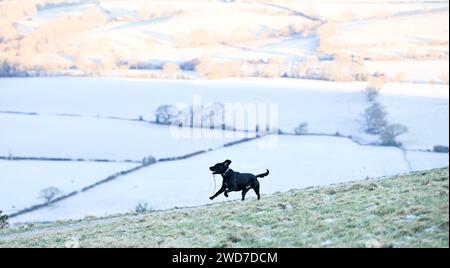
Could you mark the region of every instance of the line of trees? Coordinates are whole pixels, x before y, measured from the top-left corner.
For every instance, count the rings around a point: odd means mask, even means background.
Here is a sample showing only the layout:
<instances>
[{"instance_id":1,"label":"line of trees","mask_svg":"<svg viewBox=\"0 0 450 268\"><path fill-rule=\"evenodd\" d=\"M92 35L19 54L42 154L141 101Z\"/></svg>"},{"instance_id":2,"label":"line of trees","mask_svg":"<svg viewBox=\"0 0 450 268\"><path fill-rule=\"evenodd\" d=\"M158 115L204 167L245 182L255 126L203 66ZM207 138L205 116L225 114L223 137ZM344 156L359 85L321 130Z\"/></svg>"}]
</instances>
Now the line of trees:
<instances>
[{"instance_id":1,"label":"line of trees","mask_svg":"<svg viewBox=\"0 0 450 268\"><path fill-rule=\"evenodd\" d=\"M381 80L375 78L366 86L365 92L366 98L369 103L369 105L365 110L362 116L365 127L365 132L369 134L379 135L380 141L380 145L387 146L395 146L399 147L402 145L401 142L397 141L397 137L408 132L408 128L404 125L400 124L389 124L387 117L388 114L384 106L377 101L378 96L380 91L382 90L383 84Z\"/></svg>"}]
</instances>

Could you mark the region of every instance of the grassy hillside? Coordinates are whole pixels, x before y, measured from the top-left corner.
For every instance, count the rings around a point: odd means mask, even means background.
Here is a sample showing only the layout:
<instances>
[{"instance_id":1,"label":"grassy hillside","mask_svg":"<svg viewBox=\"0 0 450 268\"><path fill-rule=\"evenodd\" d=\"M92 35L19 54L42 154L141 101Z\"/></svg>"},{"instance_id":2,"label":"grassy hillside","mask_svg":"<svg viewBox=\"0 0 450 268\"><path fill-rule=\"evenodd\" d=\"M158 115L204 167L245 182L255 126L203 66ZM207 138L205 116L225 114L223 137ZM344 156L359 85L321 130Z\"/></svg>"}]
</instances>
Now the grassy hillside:
<instances>
[{"instance_id":1,"label":"grassy hillside","mask_svg":"<svg viewBox=\"0 0 450 268\"><path fill-rule=\"evenodd\" d=\"M383 179L373 179L324 187L317 187L276 194L272 196L263 196L261 201L250 198L244 202L237 201L221 203L210 206L116 216L108 218L56 223L49 225L37 225L8 230L0 232L0 247L63 247L67 245L78 245L82 247L449 247L449 175L448 168Z\"/></svg>"}]
</instances>

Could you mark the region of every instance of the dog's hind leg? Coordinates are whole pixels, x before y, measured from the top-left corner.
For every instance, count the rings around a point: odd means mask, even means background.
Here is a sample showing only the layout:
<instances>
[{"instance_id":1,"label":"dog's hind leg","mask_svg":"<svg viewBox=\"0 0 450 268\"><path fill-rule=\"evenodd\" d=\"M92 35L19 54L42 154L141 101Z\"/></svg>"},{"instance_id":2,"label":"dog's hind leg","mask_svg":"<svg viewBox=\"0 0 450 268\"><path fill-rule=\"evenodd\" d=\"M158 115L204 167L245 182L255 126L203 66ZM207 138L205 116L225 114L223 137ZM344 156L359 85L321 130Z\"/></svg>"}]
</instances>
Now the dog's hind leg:
<instances>
[{"instance_id":1,"label":"dog's hind leg","mask_svg":"<svg viewBox=\"0 0 450 268\"><path fill-rule=\"evenodd\" d=\"M252 187L255 192L257 196L257 199L260 200L260 185L258 181L256 181L256 182L252 184Z\"/></svg>"},{"instance_id":2,"label":"dog's hind leg","mask_svg":"<svg viewBox=\"0 0 450 268\"><path fill-rule=\"evenodd\" d=\"M249 186L247 187L243 190L242 191L242 199L240 200L244 201L245 200L245 196L248 191L249 191L251 187Z\"/></svg>"}]
</instances>

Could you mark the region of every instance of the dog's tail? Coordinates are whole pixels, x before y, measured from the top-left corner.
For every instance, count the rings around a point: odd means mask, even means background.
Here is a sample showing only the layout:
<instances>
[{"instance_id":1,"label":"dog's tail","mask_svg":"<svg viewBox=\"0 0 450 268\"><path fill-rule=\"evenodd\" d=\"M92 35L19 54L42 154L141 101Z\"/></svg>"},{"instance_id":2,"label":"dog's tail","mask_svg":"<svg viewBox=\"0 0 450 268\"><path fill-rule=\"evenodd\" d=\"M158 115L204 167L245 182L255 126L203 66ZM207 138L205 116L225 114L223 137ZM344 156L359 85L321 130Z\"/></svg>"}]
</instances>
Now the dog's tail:
<instances>
[{"instance_id":1,"label":"dog's tail","mask_svg":"<svg viewBox=\"0 0 450 268\"><path fill-rule=\"evenodd\" d=\"M264 173L256 175L257 178L261 178L265 177L269 175L269 170L267 169L268 170Z\"/></svg>"}]
</instances>

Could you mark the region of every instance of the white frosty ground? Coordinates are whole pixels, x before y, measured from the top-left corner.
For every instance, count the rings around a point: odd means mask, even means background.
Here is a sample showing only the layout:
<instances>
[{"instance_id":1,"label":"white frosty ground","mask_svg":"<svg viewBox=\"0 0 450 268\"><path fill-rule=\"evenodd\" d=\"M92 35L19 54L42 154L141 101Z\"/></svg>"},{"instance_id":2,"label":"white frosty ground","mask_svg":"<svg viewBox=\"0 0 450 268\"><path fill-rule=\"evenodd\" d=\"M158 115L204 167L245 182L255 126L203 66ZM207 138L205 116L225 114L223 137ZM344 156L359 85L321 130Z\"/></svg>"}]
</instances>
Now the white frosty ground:
<instances>
[{"instance_id":1,"label":"white frosty ground","mask_svg":"<svg viewBox=\"0 0 450 268\"><path fill-rule=\"evenodd\" d=\"M138 202L147 202L153 209L164 209L173 207L201 205L211 203L208 198L213 190L213 180L208 167L212 164L229 158L233 160L232 167L235 171L261 173L267 168L272 172L268 177L261 179L261 193L266 194L317 185L322 185L372 177L391 175L409 172L410 168L400 150L390 147L376 147L360 146L346 139L326 137L283 137L279 138L279 146L269 150L261 150L259 140L197 156L187 160L157 164L123 177L59 203L52 207L43 209L11 219L15 222L82 218L88 215L100 216L117 213L132 211ZM410 160L414 170L429 169L448 165L448 154L422 153L413 153ZM249 202L255 202L254 194L251 190L248 194ZM232 193L230 198L235 199L240 198L240 193ZM220 196L213 202L224 201L224 197ZM217 177L218 185L222 179Z\"/></svg>"},{"instance_id":2,"label":"white frosty ground","mask_svg":"<svg viewBox=\"0 0 450 268\"><path fill-rule=\"evenodd\" d=\"M43 202L37 198L41 189L52 187L56 187L66 194L84 187L105 178L114 173L134 167L137 164L121 163L63 162L37 161L12 161L0 160L0 209L9 214L18 210Z\"/></svg>"},{"instance_id":3,"label":"white frosty ground","mask_svg":"<svg viewBox=\"0 0 450 268\"><path fill-rule=\"evenodd\" d=\"M179 156L200 150L214 148L238 139L234 137L230 138L190 139L187 143L185 139L179 139L171 135L171 128L144 122L137 122L111 119L40 115L38 116L14 114L0 114L0 124L2 128L0 134L0 155L6 156L10 154L17 156L58 157L93 159L132 160L140 161L143 157L152 155L157 158ZM201 132L205 135L221 134L222 132L206 129L196 130ZM189 127L177 130L187 134L193 131Z\"/></svg>"},{"instance_id":4,"label":"white frosty ground","mask_svg":"<svg viewBox=\"0 0 450 268\"><path fill-rule=\"evenodd\" d=\"M0 111L20 111L55 114L60 113L79 114L93 116L119 116L137 119L140 115L149 120L154 120L154 112L159 105L181 103L192 104L194 95L200 95L204 104L213 102L232 103L275 103L279 105L279 125L285 131L291 131L302 122L308 122L310 132L335 134L338 130L341 134L352 135L359 139L373 141L376 137L367 136L361 124L361 114L369 104L362 93L367 83L345 83L292 79L261 79L205 81L172 81L150 80L84 78L58 78L20 78L0 79ZM437 144L448 145L449 127L449 96L448 85L412 84L403 83L401 84L387 84L381 94L380 101L386 106L390 122L404 124L411 130L401 137L404 146L408 148L430 149ZM104 130L112 135L113 130Z\"/></svg>"}]
</instances>

